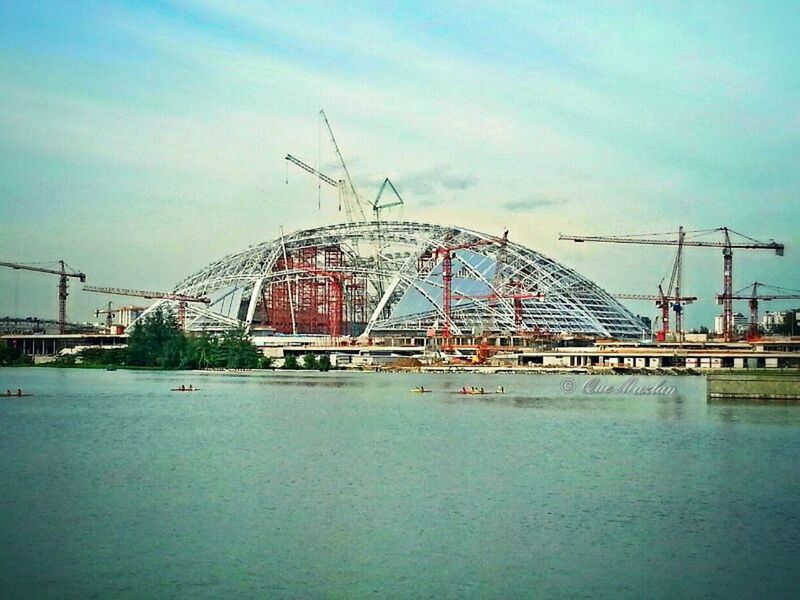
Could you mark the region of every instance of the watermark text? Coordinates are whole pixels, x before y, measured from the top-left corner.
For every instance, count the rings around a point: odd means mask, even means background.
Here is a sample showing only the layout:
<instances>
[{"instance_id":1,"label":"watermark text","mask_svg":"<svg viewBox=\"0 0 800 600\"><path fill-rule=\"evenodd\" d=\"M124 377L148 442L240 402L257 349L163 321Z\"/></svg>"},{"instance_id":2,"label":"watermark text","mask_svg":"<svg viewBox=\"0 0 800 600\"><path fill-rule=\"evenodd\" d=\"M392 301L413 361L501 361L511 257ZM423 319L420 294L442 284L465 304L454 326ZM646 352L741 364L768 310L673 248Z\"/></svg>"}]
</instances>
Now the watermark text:
<instances>
[{"instance_id":1,"label":"watermark text","mask_svg":"<svg viewBox=\"0 0 800 600\"><path fill-rule=\"evenodd\" d=\"M607 380L596 377L590 378L579 384L575 379L567 377L562 380L560 386L562 391L568 394L579 393L593 395L641 395L672 396L676 394L676 387L668 385L664 379L652 382L634 377L629 378L620 383L612 383Z\"/></svg>"}]
</instances>

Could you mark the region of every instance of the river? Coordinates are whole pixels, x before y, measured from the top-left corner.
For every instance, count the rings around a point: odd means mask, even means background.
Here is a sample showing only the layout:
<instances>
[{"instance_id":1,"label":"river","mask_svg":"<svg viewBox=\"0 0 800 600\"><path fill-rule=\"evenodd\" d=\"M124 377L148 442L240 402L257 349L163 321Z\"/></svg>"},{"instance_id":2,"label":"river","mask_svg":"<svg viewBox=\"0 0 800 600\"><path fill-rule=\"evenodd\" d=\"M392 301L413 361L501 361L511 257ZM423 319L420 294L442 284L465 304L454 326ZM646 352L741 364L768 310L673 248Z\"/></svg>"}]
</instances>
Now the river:
<instances>
[{"instance_id":1,"label":"river","mask_svg":"<svg viewBox=\"0 0 800 600\"><path fill-rule=\"evenodd\" d=\"M0 390L21 388L34 396L0 399L0 596L21 598L792 598L800 587L800 406L706 404L703 378L516 376L445 374L143 372L37 368L0 368ZM465 396L453 393L464 385L505 390L505 395ZM200 388L189 394L169 391L182 384ZM422 395L409 391L420 384L433 391Z\"/></svg>"}]
</instances>

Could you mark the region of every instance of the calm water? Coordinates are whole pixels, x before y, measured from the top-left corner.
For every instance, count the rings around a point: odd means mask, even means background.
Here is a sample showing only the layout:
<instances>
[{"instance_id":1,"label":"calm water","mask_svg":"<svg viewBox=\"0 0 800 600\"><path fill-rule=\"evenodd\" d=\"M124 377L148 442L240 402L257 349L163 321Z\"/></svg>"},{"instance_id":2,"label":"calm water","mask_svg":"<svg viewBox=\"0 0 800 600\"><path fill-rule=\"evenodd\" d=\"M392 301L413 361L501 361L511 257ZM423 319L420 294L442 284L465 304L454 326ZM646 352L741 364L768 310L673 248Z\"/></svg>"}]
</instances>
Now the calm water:
<instances>
[{"instance_id":1,"label":"calm water","mask_svg":"<svg viewBox=\"0 0 800 600\"><path fill-rule=\"evenodd\" d=\"M144 373L42 369L0 369L0 389L23 387L35 397L0 400L0 595L4 597L335 598L649 598L797 598L800 587L800 406L705 405L705 383L699 378L666 379L678 388L674 395L585 394L586 376L574 379L576 392L565 394L563 378L543 376L348 374L255 374ZM505 396L465 397L451 393L463 384L507 389ZM169 392L181 382L202 388L192 395ZM419 383L437 391L422 395L408 392ZM626 378L610 376L600 383L619 386Z\"/></svg>"}]
</instances>

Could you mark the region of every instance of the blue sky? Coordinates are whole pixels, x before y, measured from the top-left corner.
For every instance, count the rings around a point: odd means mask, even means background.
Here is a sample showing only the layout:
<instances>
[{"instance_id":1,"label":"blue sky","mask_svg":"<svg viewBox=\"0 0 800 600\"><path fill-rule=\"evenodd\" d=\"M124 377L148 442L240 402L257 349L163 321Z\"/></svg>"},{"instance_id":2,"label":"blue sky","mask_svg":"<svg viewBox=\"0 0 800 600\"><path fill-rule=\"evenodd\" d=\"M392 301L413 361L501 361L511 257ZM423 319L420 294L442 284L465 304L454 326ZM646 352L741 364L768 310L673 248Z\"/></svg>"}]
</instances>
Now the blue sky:
<instances>
[{"instance_id":1,"label":"blue sky","mask_svg":"<svg viewBox=\"0 0 800 600\"><path fill-rule=\"evenodd\" d=\"M297 169L287 171L283 157L288 151L336 175L335 156L319 128L318 109L325 108L359 189L370 198L385 175L391 177L406 198L403 218L461 225L492 233L508 227L512 238L572 266L610 291L651 293L669 270L672 250L637 246L579 245L557 241L557 233L632 233L727 226L760 239L774 238L788 245L784 259L762 251L735 254L735 288L756 280L800 289L800 169L800 5L790 2L609 2L278 3L204 0L197 2L0 2L0 208L3 218L0 260L38 262L64 258L97 284L164 290L214 259L287 231L339 220L335 197ZM55 278L0 271L0 315L56 315ZM721 253L700 249L687 252L685 290L705 299L686 313L689 326L709 322L718 309L711 299L721 286ZM85 320L103 298L73 290L70 317ZM630 304L637 313L655 314L651 306Z\"/></svg>"}]
</instances>

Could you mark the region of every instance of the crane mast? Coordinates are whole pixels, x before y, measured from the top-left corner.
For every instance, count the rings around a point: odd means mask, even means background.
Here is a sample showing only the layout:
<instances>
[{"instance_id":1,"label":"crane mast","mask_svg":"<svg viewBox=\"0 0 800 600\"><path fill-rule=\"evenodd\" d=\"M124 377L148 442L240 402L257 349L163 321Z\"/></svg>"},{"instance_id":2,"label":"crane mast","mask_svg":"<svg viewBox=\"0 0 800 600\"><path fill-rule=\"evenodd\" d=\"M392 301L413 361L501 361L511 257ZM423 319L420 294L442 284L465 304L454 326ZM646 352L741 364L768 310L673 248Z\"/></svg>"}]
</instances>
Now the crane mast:
<instances>
[{"instance_id":1,"label":"crane mast","mask_svg":"<svg viewBox=\"0 0 800 600\"><path fill-rule=\"evenodd\" d=\"M443 345L445 350L452 350L452 321L451 317L453 292L452 291L452 261L454 253L459 250L470 249L495 244L499 244L501 248L506 246L507 242L507 231L502 238L492 238L472 241L459 244L439 247L432 252L435 257L442 257L442 272L443 294L442 310L444 318L442 331L443 335Z\"/></svg>"},{"instance_id":2,"label":"crane mast","mask_svg":"<svg viewBox=\"0 0 800 600\"><path fill-rule=\"evenodd\" d=\"M723 258L723 292L720 297L723 308L723 337L725 341L732 341L733 335L732 290L733 282L733 249L764 250L772 250L779 256L784 256L785 245L771 240L767 242L761 242L743 234L734 231L726 226L711 230L702 230L685 232L681 226L676 239L660 238L654 236L665 235L673 236L675 233L661 234L629 235L617 236L595 236L559 235L559 240L570 240L578 243L591 242L626 244L667 245L678 245L680 253L684 247L701 247L722 248ZM720 232L724 235L722 241L687 239L686 234L703 235ZM731 234L735 234L739 239L735 241L731 239Z\"/></svg>"},{"instance_id":3,"label":"crane mast","mask_svg":"<svg viewBox=\"0 0 800 600\"><path fill-rule=\"evenodd\" d=\"M110 300L107 305L107 309L96 309L94 314L97 319L101 314L105 314L105 324L107 332L111 332L115 312L112 308L112 303Z\"/></svg>"},{"instance_id":4,"label":"crane mast","mask_svg":"<svg viewBox=\"0 0 800 600\"><path fill-rule=\"evenodd\" d=\"M736 292L729 295L718 295L717 298L718 303L728 300L747 300L750 311L750 319L748 335L748 339L755 339L759 336L758 319L759 301L790 300L795 300L800 299L800 290L794 290L768 285L757 281ZM766 288L776 291L772 293L759 294L759 288Z\"/></svg>"},{"instance_id":5,"label":"crane mast","mask_svg":"<svg viewBox=\"0 0 800 600\"><path fill-rule=\"evenodd\" d=\"M60 270L50 269L46 268L8 262L0 262L0 266L11 268L17 270L22 270L57 275L59 276L58 293L58 313L59 333L64 334L66 331L67 320L66 303L68 296L68 277L78 278L81 282L85 282L86 276L84 273L67 271L65 261L59 259Z\"/></svg>"}]
</instances>

